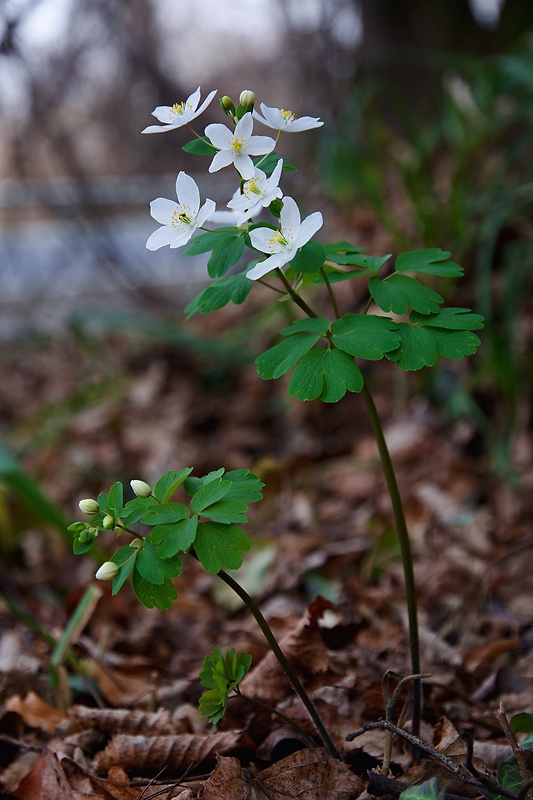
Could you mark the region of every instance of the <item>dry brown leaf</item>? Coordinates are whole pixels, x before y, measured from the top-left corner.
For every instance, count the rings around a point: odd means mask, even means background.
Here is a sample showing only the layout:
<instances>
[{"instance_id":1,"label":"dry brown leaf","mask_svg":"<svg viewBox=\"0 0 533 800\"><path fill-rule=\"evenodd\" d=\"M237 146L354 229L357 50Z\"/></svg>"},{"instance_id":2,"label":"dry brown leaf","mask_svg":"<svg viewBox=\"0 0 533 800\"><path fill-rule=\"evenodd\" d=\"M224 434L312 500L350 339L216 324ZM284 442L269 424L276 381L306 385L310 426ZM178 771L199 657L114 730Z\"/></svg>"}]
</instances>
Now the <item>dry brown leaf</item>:
<instances>
[{"instance_id":1,"label":"dry brown leaf","mask_svg":"<svg viewBox=\"0 0 533 800\"><path fill-rule=\"evenodd\" d=\"M113 737L105 749L94 758L95 767L100 770L107 770L118 764L126 769L146 770L157 772L165 767L176 772L186 769L193 763L199 764L210 760L214 761L215 752L228 753L237 748L252 747L253 744L245 731L219 731L204 735L184 734L151 737L139 736L131 736L120 734Z\"/></svg>"},{"instance_id":2,"label":"dry brown leaf","mask_svg":"<svg viewBox=\"0 0 533 800\"><path fill-rule=\"evenodd\" d=\"M325 751L318 749L308 749L299 751L269 767L255 776L248 770L242 770L238 759L217 756L218 765L204 786L203 800L285 800L289 797L305 798L305 800L351 800L359 796L364 790L364 785L360 779L350 771L348 765L327 755Z\"/></svg>"},{"instance_id":3,"label":"dry brown leaf","mask_svg":"<svg viewBox=\"0 0 533 800\"><path fill-rule=\"evenodd\" d=\"M75 706L68 710L67 718L60 724L57 732L65 737L89 728L100 732L116 734L121 733L133 735L141 733L145 736L153 736L184 732L184 725L179 721L175 721L168 709L163 708L154 713L125 709L98 709L81 706Z\"/></svg>"},{"instance_id":4,"label":"dry brown leaf","mask_svg":"<svg viewBox=\"0 0 533 800\"><path fill-rule=\"evenodd\" d=\"M36 728L50 734L54 733L57 726L64 718L65 714L57 709L49 705L33 692L30 692L23 698L17 695L7 699L5 706L9 710L19 713L26 724L30 727Z\"/></svg>"},{"instance_id":5,"label":"dry brown leaf","mask_svg":"<svg viewBox=\"0 0 533 800\"><path fill-rule=\"evenodd\" d=\"M319 597L310 605L305 614L294 629L280 641L281 648L307 689L317 675L321 676L320 685L339 677L330 666L326 647L324 643L321 630L318 623L326 609L332 607L329 602ZM272 652L268 652L261 662L241 681L242 693L271 704L279 702L287 695L288 683L284 672Z\"/></svg>"},{"instance_id":6,"label":"dry brown leaf","mask_svg":"<svg viewBox=\"0 0 533 800\"><path fill-rule=\"evenodd\" d=\"M34 765L32 769L22 780L19 785L13 793L20 800L60 800L78 800L79 794L73 792L61 767L56 756L45 749L39 759ZM101 795L86 795L86 800L101 800Z\"/></svg>"}]
</instances>

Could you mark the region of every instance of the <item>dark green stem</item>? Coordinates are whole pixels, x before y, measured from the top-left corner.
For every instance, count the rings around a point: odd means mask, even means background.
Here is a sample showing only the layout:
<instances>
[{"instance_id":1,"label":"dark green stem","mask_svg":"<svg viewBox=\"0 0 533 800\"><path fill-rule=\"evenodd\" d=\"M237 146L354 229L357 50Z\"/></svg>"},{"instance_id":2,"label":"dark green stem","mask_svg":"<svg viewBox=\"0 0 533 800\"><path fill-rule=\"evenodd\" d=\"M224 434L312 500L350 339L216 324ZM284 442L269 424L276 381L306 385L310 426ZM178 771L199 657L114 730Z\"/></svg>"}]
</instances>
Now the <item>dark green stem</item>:
<instances>
[{"instance_id":1,"label":"dark green stem","mask_svg":"<svg viewBox=\"0 0 533 800\"><path fill-rule=\"evenodd\" d=\"M340 759L340 754L311 699L281 649L271 629L254 600L229 574L222 570L217 574L243 601L253 616L260 628L270 648L286 674L309 714L316 728L325 748L332 757Z\"/></svg>"},{"instance_id":2,"label":"dark green stem","mask_svg":"<svg viewBox=\"0 0 533 800\"><path fill-rule=\"evenodd\" d=\"M309 317L314 318L318 316L313 310L297 293L293 288L283 272L279 267L277 272L281 280L294 303L300 307Z\"/></svg>"},{"instance_id":3,"label":"dark green stem","mask_svg":"<svg viewBox=\"0 0 533 800\"><path fill-rule=\"evenodd\" d=\"M324 280L333 309L336 319L339 319L340 315L336 299L328 276L326 271L323 266L320 268L320 272Z\"/></svg>"},{"instance_id":4,"label":"dark green stem","mask_svg":"<svg viewBox=\"0 0 533 800\"><path fill-rule=\"evenodd\" d=\"M361 393L363 397L371 422L376 441L392 504L398 539L400 544L404 573L409 628L411 661L411 670L414 676L420 675L420 654L416 594L411 545L402 502L393 466L381 423L372 395L365 383ZM412 732L415 736L419 736L422 705L422 686L420 676L413 679L413 705Z\"/></svg>"}]
</instances>

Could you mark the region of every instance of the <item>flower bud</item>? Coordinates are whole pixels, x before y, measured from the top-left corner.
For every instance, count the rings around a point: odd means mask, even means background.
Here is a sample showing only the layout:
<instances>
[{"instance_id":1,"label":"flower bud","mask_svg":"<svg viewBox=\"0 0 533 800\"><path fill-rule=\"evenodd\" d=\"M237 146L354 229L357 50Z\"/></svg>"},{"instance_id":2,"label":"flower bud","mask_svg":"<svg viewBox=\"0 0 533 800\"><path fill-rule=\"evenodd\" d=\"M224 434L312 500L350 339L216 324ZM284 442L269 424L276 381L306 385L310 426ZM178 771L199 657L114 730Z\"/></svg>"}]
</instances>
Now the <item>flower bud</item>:
<instances>
[{"instance_id":1,"label":"flower bud","mask_svg":"<svg viewBox=\"0 0 533 800\"><path fill-rule=\"evenodd\" d=\"M112 580L117 575L119 568L114 562L108 561L101 565L101 566L97 571L95 575L97 580Z\"/></svg>"},{"instance_id":2,"label":"flower bud","mask_svg":"<svg viewBox=\"0 0 533 800\"><path fill-rule=\"evenodd\" d=\"M99 505L97 501L91 498L83 499L78 504L81 511L86 514L91 515L96 514L99 510Z\"/></svg>"},{"instance_id":3,"label":"flower bud","mask_svg":"<svg viewBox=\"0 0 533 800\"><path fill-rule=\"evenodd\" d=\"M227 115L233 118L235 114L235 108L234 104L232 100L229 96L223 96L220 100L221 107L226 114Z\"/></svg>"},{"instance_id":4,"label":"flower bud","mask_svg":"<svg viewBox=\"0 0 533 800\"><path fill-rule=\"evenodd\" d=\"M253 110L254 106L255 99L255 95L253 91L249 90L243 90L240 95L239 99L239 103L242 107L245 113Z\"/></svg>"},{"instance_id":5,"label":"flower bud","mask_svg":"<svg viewBox=\"0 0 533 800\"><path fill-rule=\"evenodd\" d=\"M149 484L141 480L131 480L130 484L133 491L136 496L141 498L145 498L149 497L152 493L152 489Z\"/></svg>"},{"instance_id":6,"label":"flower bud","mask_svg":"<svg viewBox=\"0 0 533 800\"><path fill-rule=\"evenodd\" d=\"M110 515L106 515L103 520L102 523L102 527L106 530L110 531L114 530L115 526L115 521L114 517Z\"/></svg>"}]
</instances>

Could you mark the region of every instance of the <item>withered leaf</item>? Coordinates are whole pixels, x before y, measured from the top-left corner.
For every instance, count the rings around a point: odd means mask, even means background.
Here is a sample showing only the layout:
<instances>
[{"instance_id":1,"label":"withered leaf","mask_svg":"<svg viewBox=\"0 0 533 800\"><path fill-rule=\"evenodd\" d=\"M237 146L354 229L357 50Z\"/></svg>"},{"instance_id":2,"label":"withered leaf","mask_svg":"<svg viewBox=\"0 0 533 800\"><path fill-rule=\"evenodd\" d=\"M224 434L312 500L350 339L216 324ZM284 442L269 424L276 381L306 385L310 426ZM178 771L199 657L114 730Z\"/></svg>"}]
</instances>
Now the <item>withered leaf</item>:
<instances>
[{"instance_id":1,"label":"withered leaf","mask_svg":"<svg viewBox=\"0 0 533 800\"><path fill-rule=\"evenodd\" d=\"M185 770L193 762L199 765L206 761L215 760L215 753L227 753L237 748L254 746L245 731L218 731L213 733L202 735L184 733L176 735L168 735L152 737L119 734L113 737L105 749L96 755L94 763L97 770L106 770L117 764L126 769L158 771L165 767L173 771Z\"/></svg>"},{"instance_id":2,"label":"withered leaf","mask_svg":"<svg viewBox=\"0 0 533 800\"><path fill-rule=\"evenodd\" d=\"M305 798L305 800L354 800L365 790L362 781L350 771L348 765L329 756L323 749L307 749L299 751L269 767L255 776L250 771L242 769L236 758L217 756L218 765L204 786L203 800L286 800L291 797Z\"/></svg>"},{"instance_id":3,"label":"withered leaf","mask_svg":"<svg viewBox=\"0 0 533 800\"><path fill-rule=\"evenodd\" d=\"M78 705L69 709L67 717L58 728L58 733L64 736L73 734L86 729L91 729L106 733L123 733L133 735L141 733L146 736L153 736L177 733L183 730L183 723L173 720L169 710L163 708L156 712L152 713L139 710L123 709L98 709Z\"/></svg>"}]
</instances>

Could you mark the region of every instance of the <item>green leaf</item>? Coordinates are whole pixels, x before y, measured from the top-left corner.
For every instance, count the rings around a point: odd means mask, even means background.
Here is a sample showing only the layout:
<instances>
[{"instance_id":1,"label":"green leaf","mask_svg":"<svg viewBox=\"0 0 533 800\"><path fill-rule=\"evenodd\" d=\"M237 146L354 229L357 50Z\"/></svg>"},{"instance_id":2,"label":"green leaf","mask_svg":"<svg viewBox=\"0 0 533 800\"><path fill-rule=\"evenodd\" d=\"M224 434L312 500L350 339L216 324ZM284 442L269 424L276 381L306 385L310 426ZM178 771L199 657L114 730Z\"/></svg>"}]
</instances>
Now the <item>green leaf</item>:
<instances>
[{"instance_id":1,"label":"green leaf","mask_svg":"<svg viewBox=\"0 0 533 800\"><path fill-rule=\"evenodd\" d=\"M157 501L154 497L142 498L135 497L135 498L127 502L124 508L124 517L123 522L126 527L139 521L147 511L149 509L155 505L157 505Z\"/></svg>"},{"instance_id":2,"label":"green leaf","mask_svg":"<svg viewBox=\"0 0 533 800\"><path fill-rule=\"evenodd\" d=\"M253 159L255 165L267 175L271 174L275 168L281 156L275 151L273 151L265 157L263 156ZM290 172L295 172L297 171L295 159L289 158L283 158L283 171Z\"/></svg>"},{"instance_id":3,"label":"green leaf","mask_svg":"<svg viewBox=\"0 0 533 800\"><path fill-rule=\"evenodd\" d=\"M321 335L325 335L329 327L329 320L322 318L303 318L292 322L290 326L282 329L280 333L285 336L292 336L301 333L308 333Z\"/></svg>"},{"instance_id":4,"label":"green leaf","mask_svg":"<svg viewBox=\"0 0 533 800\"><path fill-rule=\"evenodd\" d=\"M203 693L199 699L199 709L201 716L208 718L210 723L215 724L220 721L224 715L227 701L227 696L222 692L217 689L210 689Z\"/></svg>"},{"instance_id":5,"label":"green leaf","mask_svg":"<svg viewBox=\"0 0 533 800\"><path fill-rule=\"evenodd\" d=\"M132 571L135 564L136 558L138 553L137 549L129 546L125 546L116 551L110 559L114 563L119 567L119 571L113 580L112 585L112 594L116 595L121 588Z\"/></svg>"},{"instance_id":6,"label":"green leaf","mask_svg":"<svg viewBox=\"0 0 533 800\"><path fill-rule=\"evenodd\" d=\"M432 778L422 784L410 786L400 794L400 800L443 800L445 793L445 789L439 789L436 778Z\"/></svg>"},{"instance_id":7,"label":"green leaf","mask_svg":"<svg viewBox=\"0 0 533 800\"><path fill-rule=\"evenodd\" d=\"M178 471L170 470L157 481L152 492L155 498L161 502L166 503L177 489L190 474L193 470L193 468L185 468Z\"/></svg>"},{"instance_id":8,"label":"green leaf","mask_svg":"<svg viewBox=\"0 0 533 800\"><path fill-rule=\"evenodd\" d=\"M240 500L246 503L256 502L262 499L261 490L265 484L258 477L246 469L229 471L225 475L224 480L230 482L231 486L225 496L225 500Z\"/></svg>"},{"instance_id":9,"label":"green leaf","mask_svg":"<svg viewBox=\"0 0 533 800\"><path fill-rule=\"evenodd\" d=\"M342 398L347 391L358 392L363 388L364 380L360 370L349 355L341 350L318 348L306 354L299 362L289 383L288 391L290 396L295 397L303 401L315 399L319 397L325 402L336 402Z\"/></svg>"},{"instance_id":10,"label":"green leaf","mask_svg":"<svg viewBox=\"0 0 533 800\"><path fill-rule=\"evenodd\" d=\"M309 241L301 248L297 252L294 258L291 260L290 265L297 273L317 274L324 263L326 257L324 249L321 244L315 241Z\"/></svg>"},{"instance_id":11,"label":"green leaf","mask_svg":"<svg viewBox=\"0 0 533 800\"><path fill-rule=\"evenodd\" d=\"M137 569L133 570L133 587L136 595L142 604L149 608L157 608L161 610L165 610L171 607L172 602L176 599L177 595L174 587L170 579L166 578L161 585L154 584L144 579Z\"/></svg>"},{"instance_id":12,"label":"green leaf","mask_svg":"<svg viewBox=\"0 0 533 800\"><path fill-rule=\"evenodd\" d=\"M154 544L157 545L157 550L160 557L166 559L173 557L179 552L186 552L194 542L197 530L198 517L196 515L173 524L158 525L152 530L151 538Z\"/></svg>"},{"instance_id":13,"label":"green leaf","mask_svg":"<svg viewBox=\"0 0 533 800\"><path fill-rule=\"evenodd\" d=\"M219 278L224 276L231 266L233 266L241 258L245 245L245 240L243 235L240 234L226 237L215 247L208 261L207 268L208 273L211 278Z\"/></svg>"},{"instance_id":14,"label":"green leaf","mask_svg":"<svg viewBox=\"0 0 533 800\"><path fill-rule=\"evenodd\" d=\"M246 277L246 272L220 279L205 289L186 306L185 311L188 319L197 312L202 313L208 313L223 307L230 301L237 305L239 305L243 303L253 287L254 282Z\"/></svg>"},{"instance_id":15,"label":"green leaf","mask_svg":"<svg viewBox=\"0 0 533 800\"><path fill-rule=\"evenodd\" d=\"M440 248L431 248L426 250L414 251L409 251L398 256L395 263L395 269L397 273L410 272L421 272L427 274L448 277L460 277L463 273L463 268L453 262L448 260L451 254L450 252L441 250Z\"/></svg>"},{"instance_id":16,"label":"green leaf","mask_svg":"<svg viewBox=\"0 0 533 800\"><path fill-rule=\"evenodd\" d=\"M378 306L385 312L391 311L397 314L405 314L409 308L424 314L431 314L439 311L438 303L443 303L443 298L431 289L422 285L415 279L401 274L394 274L383 281L375 276L369 280L369 291Z\"/></svg>"},{"instance_id":17,"label":"green leaf","mask_svg":"<svg viewBox=\"0 0 533 800\"><path fill-rule=\"evenodd\" d=\"M345 240L342 240L337 242L325 244L324 247L328 260L334 260L333 256L337 255L341 256L344 254L358 254L363 252L365 248L364 247L356 246Z\"/></svg>"},{"instance_id":18,"label":"green leaf","mask_svg":"<svg viewBox=\"0 0 533 800\"><path fill-rule=\"evenodd\" d=\"M355 357L371 360L380 360L384 354L397 348L400 342L400 338L396 332L397 326L391 319L379 316L348 313L332 324L331 329L333 335L332 340L336 347Z\"/></svg>"},{"instance_id":19,"label":"green leaf","mask_svg":"<svg viewBox=\"0 0 533 800\"><path fill-rule=\"evenodd\" d=\"M148 525L168 524L177 522L189 516L189 509L183 504L175 502L159 504L155 505L146 513L142 516L142 523Z\"/></svg>"},{"instance_id":20,"label":"green leaf","mask_svg":"<svg viewBox=\"0 0 533 800\"><path fill-rule=\"evenodd\" d=\"M469 331L454 330L432 327L428 327L428 331L434 339L437 350L440 355L446 358L455 359L461 359L466 356L473 355L476 351L480 344L480 339L473 333Z\"/></svg>"},{"instance_id":21,"label":"green leaf","mask_svg":"<svg viewBox=\"0 0 533 800\"><path fill-rule=\"evenodd\" d=\"M200 139L198 137L182 146L182 149L186 152L198 155L214 156L218 151L211 143L208 137L204 137Z\"/></svg>"},{"instance_id":22,"label":"green leaf","mask_svg":"<svg viewBox=\"0 0 533 800\"><path fill-rule=\"evenodd\" d=\"M242 553L250 550L250 543L247 536L240 528L233 524L227 525L211 521L199 523L194 547L197 557L205 570L216 575L223 567L230 569L238 569L242 564Z\"/></svg>"},{"instance_id":23,"label":"green leaf","mask_svg":"<svg viewBox=\"0 0 533 800\"><path fill-rule=\"evenodd\" d=\"M324 271L326 272L329 283L337 283L349 280L355 277L368 276L368 273L363 270L352 270L348 271L338 270L326 264L324 266ZM314 285L322 285L326 283L325 279L322 275L318 275L313 282ZM375 274L374 272L369 274Z\"/></svg>"},{"instance_id":24,"label":"green leaf","mask_svg":"<svg viewBox=\"0 0 533 800\"><path fill-rule=\"evenodd\" d=\"M470 309L464 308L444 308L439 310L436 314L427 315L413 313L410 317L412 323L424 325L426 327L435 327L459 330L475 330L484 328L484 319L482 315L470 312Z\"/></svg>"},{"instance_id":25,"label":"green leaf","mask_svg":"<svg viewBox=\"0 0 533 800\"><path fill-rule=\"evenodd\" d=\"M435 364L437 359L437 349L435 340L431 334L423 328L413 326L407 323L398 323L397 332L400 337L400 344L397 350L385 354L389 360L396 362L401 369L408 371L418 370L426 366L431 366Z\"/></svg>"},{"instance_id":26,"label":"green leaf","mask_svg":"<svg viewBox=\"0 0 533 800\"><path fill-rule=\"evenodd\" d=\"M220 245L224 240L234 238L236 234L240 233L238 228L232 227L226 227L203 233L193 238L187 248L182 255L196 255L211 251Z\"/></svg>"},{"instance_id":27,"label":"green leaf","mask_svg":"<svg viewBox=\"0 0 533 800\"><path fill-rule=\"evenodd\" d=\"M326 247L326 256L327 260L339 265L348 266L355 266L361 268L350 274L357 275L365 274L368 275L376 275L383 264L391 258L391 253L381 257L376 256L372 256L359 252L337 253L329 253Z\"/></svg>"},{"instance_id":28,"label":"green leaf","mask_svg":"<svg viewBox=\"0 0 533 800\"><path fill-rule=\"evenodd\" d=\"M224 499L209 506L202 511L202 515L216 522L229 523L243 523L247 522L246 512L248 507L246 503L239 500L230 500Z\"/></svg>"},{"instance_id":29,"label":"green leaf","mask_svg":"<svg viewBox=\"0 0 533 800\"><path fill-rule=\"evenodd\" d=\"M191 500L190 507L193 512L200 514L206 509L223 498L225 494L229 491L231 484L221 478L218 478L213 481L201 487L194 495Z\"/></svg>"},{"instance_id":30,"label":"green leaf","mask_svg":"<svg viewBox=\"0 0 533 800\"><path fill-rule=\"evenodd\" d=\"M136 568L144 579L152 583L160 585L164 582L165 575L161 567L162 560L159 555L155 545L148 537L143 540L143 546L138 552L136 563Z\"/></svg>"},{"instance_id":31,"label":"green leaf","mask_svg":"<svg viewBox=\"0 0 533 800\"><path fill-rule=\"evenodd\" d=\"M276 379L291 369L316 343L321 337L318 335L302 335L282 341L259 356L256 361L257 370L260 376L265 380Z\"/></svg>"},{"instance_id":32,"label":"green leaf","mask_svg":"<svg viewBox=\"0 0 533 800\"><path fill-rule=\"evenodd\" d=\"M513 716L510 721L510 726L511 730L514 734L523 733L533 733L533 713L522 712L514 715Z\"/></svg>"},{"instance_id":33,"label":"green leaf","mask_svg":"<svg viewBox=\"0 0 533 800\"><path fill-rule=\"evenodd\" d=\"M73 553L76 555L80 555L84 554L89 551L92 547L94 543L94 537L85 542L81 542L79 539L75 538L73 541Z\"/></svg>"},{"instance_id":34,"label":"green leaf","mask_svg":"<svg viewBox=\"0 0 533 800\"><path fill-rule=\"evenodd\" d=\"M215 481L219 478L223 476L225 472L225 468L222 467L217 470L213 471L202 477L188 477L184 483L184 488L187 494L192 497L195 494L204 486Z\"/></svg>"},{"instance_id":35,"label":"green leaf","mask_svg":"<svg viewBox=\"0 0 533 800\"><path fill-rule=\"evenodd\" d=\"M122 516L123 510L123 486L121 482L115 482L112 486L108 494L108 504L106 512L118 519Z\"/></svg>"}]
</instances>

